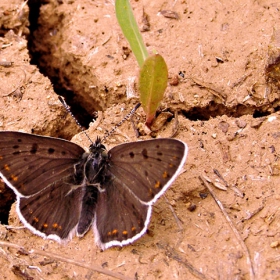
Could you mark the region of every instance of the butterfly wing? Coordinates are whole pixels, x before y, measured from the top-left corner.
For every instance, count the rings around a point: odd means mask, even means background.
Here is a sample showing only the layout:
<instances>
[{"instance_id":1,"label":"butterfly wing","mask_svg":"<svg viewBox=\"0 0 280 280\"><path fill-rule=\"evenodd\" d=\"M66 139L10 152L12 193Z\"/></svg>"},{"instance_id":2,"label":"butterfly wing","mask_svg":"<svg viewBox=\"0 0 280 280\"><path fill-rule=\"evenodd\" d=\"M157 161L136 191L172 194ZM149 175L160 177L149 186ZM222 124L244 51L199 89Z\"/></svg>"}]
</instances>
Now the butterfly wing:
<instances>
[{"instance_id":1,"label":"butterfly wing","mask_svg":"<svg viewBox=\"0 0 280 280\"><path fill-rule=\"evenodd\" d=\"M145 203L152 204L158 199L172 183L178 175L186 160L188 149L187 145L183 142L175 139L167 139L163 138L159 139L127 143L115 147L109 151L109 157L110 161L109 168L111 173L121 181L124 187L133 192L136 197Z\"/></svg>"},{"instance_id":2,"label":"butterfly wing","mask_svg":"<svg viewBox=\"0 0 280 280\"><path fill-rule=\"evenodd\" d=\"M104 191L99 193L99 194L94 221L94 228L95 240L99 247L106 249L112 246L119 246L126 245L133 242L145 233L151 216L151 206L142 203L130 192L122 186L122 181L115 177L111 177L111 180L106 183L105 182Z\"/></svg>"},{"instance_id":3,"label":"butterfly wing","mask_svg":"<svg viewBox=\"0 0 280 280\"><path fill-rule=\"evenodd\" d=\"M62 240L69 240L76 234L78 221L79 222L82 205L82 199L86 188L79 188L72 190L70 183L58 181L34 195L26 197L18 197L17 212L24 225L34 233L44 238L54 239L59 242Z\"/></svg>"},{"instance_id":4,"label":"butterfly wing","mask_svg":"<svg viewBox=\"0 0 280 280\"><path fill-rule=\"evenodd\" d=\"M4 131L0 133L0 176L9 187L14 190L17 196L17 212L23 224L33 232L43 237L47 237L59 241L62 239L69 239L75 231L78 223L81 210L82 201L86 188L74 186L75 182L74 175L74 167L80 160L85 151L79 146L73 143L60 139L33 135L24 133Z\"/></svg>"},{"instance_id":5,"label":"butterfly wing","mask_svg":"<svg viewBox=\"0 0 280 280\"><path fill-rule=\"evenodd\" d=\"M96 210L96 214L94 222L94 227L95 237L100 247L104 249L114 246L122 246L133 242L146 232L150 219L152 209L152 205L160 195L162 195L175 179L185 162L188 148L185 143L178 140L170 139L158 139L152 140L128 143L117 146L112 149L108 152L109 160L107 168L107 173L108 179L102 187L105 190L99 194Z\"/></svg>"},{"instance_id":6,"label":"butterfly wing","mask_svg":"<svg viewBox=\"0 0 280 280\"><path fill-rule=\"evenodd\" d=\"M71 142L60 139L40 136L17 132L2 131L0 134L0 176L9 187L13 189L16 194L20 196L27 196L32 195L42 190L54 182L68 176L73 174L74 170L74 164L78 162L85 151L79 146Z\"/></svg>"}]
</instances>

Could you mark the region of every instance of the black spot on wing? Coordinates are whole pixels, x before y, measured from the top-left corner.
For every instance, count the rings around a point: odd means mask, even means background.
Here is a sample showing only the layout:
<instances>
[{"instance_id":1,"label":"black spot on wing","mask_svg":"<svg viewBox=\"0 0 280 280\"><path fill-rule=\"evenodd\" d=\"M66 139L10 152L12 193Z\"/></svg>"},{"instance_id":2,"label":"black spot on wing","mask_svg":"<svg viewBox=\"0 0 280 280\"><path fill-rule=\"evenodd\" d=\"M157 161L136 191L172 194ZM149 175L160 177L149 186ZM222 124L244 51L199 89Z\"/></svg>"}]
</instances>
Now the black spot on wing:
<instances>
[{"instance_id":1,"label":"black spot on wing","mask_svg":"<svg viewBox=\"0 0 280 280\"><path fill-rule=\"evenodd\" d=\"M135 154L132 152L129 153L130 158L134 158Z\"/></svg>"},{"instance_id":2,"label":"black spot on wing","mask_svg":"<svg viewBox=\"0 0 280 280\"><path fill-rule=\"evenodd\" d=\"M31 155L32 154L36 154L38 149L38 144L34 143L33 145L32 143L32 146L30 150Z\"/></svg>"},{"instance_id":3,"label":"black spot on wing","mask_svg":"<svg viewBox=\"0 0 280 280\"><path fill-rule=\"evenodd\" d=\"M148 159L149 158L148 154L147 149L143 149L142 152L142 156L145 158L143 159Z\"/></svg>"},{"instance_id":4,"label":"black spot on wing","mask_svg":"<svg viewBox=\"0 0 280 280\"><path fill-rule=\"evenodd\" d=\"M48 154L50 155L54 153L55 151L55 149L51 148L48 149Z\"/></svg>"}]
</instances>

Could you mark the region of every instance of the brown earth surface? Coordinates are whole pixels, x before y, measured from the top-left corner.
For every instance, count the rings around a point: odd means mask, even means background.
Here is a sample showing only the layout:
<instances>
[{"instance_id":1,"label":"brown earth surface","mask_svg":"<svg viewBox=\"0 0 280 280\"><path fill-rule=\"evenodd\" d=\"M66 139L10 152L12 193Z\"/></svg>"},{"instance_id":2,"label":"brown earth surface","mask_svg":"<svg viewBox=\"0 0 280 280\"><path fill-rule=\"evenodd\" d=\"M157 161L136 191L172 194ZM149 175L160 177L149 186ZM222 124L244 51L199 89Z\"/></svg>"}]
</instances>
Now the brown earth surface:
<instances>
[{"instance_id":1,"label":"brown earth surface","mask_svg":"<svg viewBox=\"0 0 280 280\"><path fill-rule=\"evenodd\" d=\"M66 245L43 239L22 228L13 206L9 218L9 228L0 226L0 279L112 279L107 275L96 271L95 267L121 274L127 279L280 279L280 142L280 114L279 69L275 62L280 54L280 1L241 1L159 1L132 1L133 10L150 54L155 50L165 57L169 70L169 84L159 112L170 112L173 117L151 135L142 131L139 139L131 122L126 122L104 142L108 149L120 143L160 137L174 137L185 141L189 147L189 154L182 173L165 194L173 209L173 213L164 198L159 199L154 206L148 233L131 245L120 248L112 248L102 252L96 245L91 231L80 239L76 237ZM90 116L99 111L96 123L92 122L87 131L92 139L103 135L125 116L138 101L137 84L138 65L116 21L114 10L114 1L58 0L42 1L36 30L30 34L29 28L34 28L29 12L35 17L38 1L30 1L29 6L22 0L2 0L0 6L0 129L19 131L69 139L87 149L90 143L61 104L49 79L57 86L71 92L71 96L65 96L67 100L84 108ZM140 107L132 120L139 128L144 121L144 112ZM30 53L37 58L38 67L30 63ZM19 245L21 249L3 245L5 241ZM1 194L6 192L2 183ZM76 260L79 264L74 264L69 261ZM64 260L58 258L55 254L62 256Z\"/></svg>"}]
</instances>

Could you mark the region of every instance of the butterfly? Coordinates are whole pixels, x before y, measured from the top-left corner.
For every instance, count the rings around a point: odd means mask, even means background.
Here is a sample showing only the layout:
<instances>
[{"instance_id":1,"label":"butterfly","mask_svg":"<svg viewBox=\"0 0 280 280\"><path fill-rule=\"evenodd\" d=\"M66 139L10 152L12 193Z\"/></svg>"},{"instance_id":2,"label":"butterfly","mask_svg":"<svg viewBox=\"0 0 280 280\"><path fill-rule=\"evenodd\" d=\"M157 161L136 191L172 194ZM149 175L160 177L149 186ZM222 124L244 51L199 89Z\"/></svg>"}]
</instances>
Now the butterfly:
<instances>
[{"instance_id":1,"label":"butterfly","mask_svg":"<svg viewBox=\"0 0 280 280\"><path fill-rule=\"evenodd\" d=\"M35 234L45 238L52 239L60 242L69 240L76 235L81 237L91 228L93 228L96 243L103 250L113 246L123 246L133 242L146 233L150 219L154 202L165 192L179 174L186 160L188 148L184 142L174 139L157 139L126 143L118 145L107 152L99 137L90 145L88 153L77 144L61 139L9 131L0 131L0 175L3 180L15 193L17 197L17 214L24 225Z\"/></svg>"}]
</instances>

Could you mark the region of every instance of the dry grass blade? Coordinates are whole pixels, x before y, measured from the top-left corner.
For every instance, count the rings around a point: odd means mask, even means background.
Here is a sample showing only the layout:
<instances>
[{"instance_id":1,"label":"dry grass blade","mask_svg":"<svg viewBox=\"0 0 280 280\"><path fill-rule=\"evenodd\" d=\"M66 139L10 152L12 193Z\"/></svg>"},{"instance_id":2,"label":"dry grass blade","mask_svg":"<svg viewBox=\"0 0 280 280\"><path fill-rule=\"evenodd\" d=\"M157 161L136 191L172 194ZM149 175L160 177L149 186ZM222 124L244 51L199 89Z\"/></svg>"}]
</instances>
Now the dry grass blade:
<instances>
[{"instance_id":1,"label":"dry grass blade","mask_svg":"<svg viewBox=\"0 0 280 280\"><path fill-rule=\"evenodd\" d=\"M249 251L241 236L229 217L222 204L216 196L212 188L208 182L207 181L206 177L202 176L199 176L200 179L207 188L215 201L219 207L223 214L226 220L230 226L236 237L240 245L243 250L246 257L247 262L250 275L250 279L253 280L255 279L255 275L252 263L250 256Z\"/></svg>"},{"instance_id":2,"label":"dry grass blade","mask_svg":"<svg viewBox=\"0 0 280 280\"><path fill-rule=\"evenodd\" d=\"M208 278L191 264L185 257L185 255L179 252L175 249L171 247L167 244L161 243L157 243L157 247L165 251L166 256L170 257L169 258L174 260L186 267L191 274L198 279L203 280L207 280Z\"/></svg>"}]
</instances>

